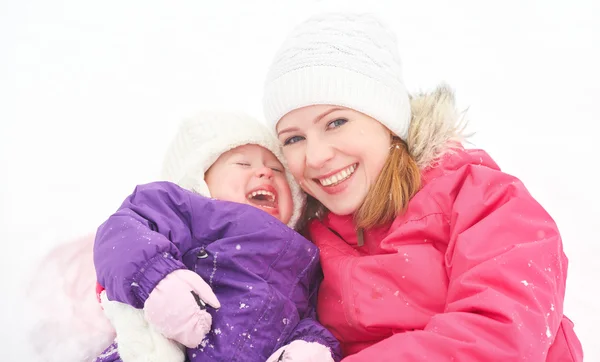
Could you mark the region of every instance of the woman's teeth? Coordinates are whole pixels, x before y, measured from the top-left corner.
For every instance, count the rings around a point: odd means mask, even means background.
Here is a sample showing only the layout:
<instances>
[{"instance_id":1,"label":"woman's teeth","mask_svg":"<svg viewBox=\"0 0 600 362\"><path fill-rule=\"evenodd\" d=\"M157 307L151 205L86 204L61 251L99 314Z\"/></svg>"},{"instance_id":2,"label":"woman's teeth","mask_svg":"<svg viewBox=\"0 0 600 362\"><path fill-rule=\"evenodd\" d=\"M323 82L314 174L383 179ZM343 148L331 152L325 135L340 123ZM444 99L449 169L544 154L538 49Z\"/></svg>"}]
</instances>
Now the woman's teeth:
<instances>
[{"instance_id":1,"label":"woman's teeth","mask_svg":"<svg viewBox=\"0 0 600 362\"><path fill-rule=\"evenodd\" d=\"M320 184L323 186L333 186L343 181L351 176L354 172L357 166L357 164L355 164L331 176L323 179L319 179Z\"/></svg>"}]
</instances>

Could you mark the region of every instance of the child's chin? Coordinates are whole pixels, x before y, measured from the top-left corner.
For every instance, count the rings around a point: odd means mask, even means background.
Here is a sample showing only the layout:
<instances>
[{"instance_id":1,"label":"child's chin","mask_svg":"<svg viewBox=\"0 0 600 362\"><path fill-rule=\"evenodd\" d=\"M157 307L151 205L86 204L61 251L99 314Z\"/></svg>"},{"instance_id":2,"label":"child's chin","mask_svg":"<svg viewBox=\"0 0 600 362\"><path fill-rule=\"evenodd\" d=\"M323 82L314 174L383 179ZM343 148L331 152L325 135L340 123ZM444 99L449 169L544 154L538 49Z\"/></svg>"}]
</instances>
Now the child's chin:
<instances>
[{"instance_id":1,"label":"child's chin","mask_svg":"<svg viewBox=\"0 0 600 362\"><path fill-rule=\"evenodd\" d=\"M278 208L263 207L257 206L257 208L275 217L276 218L281 221L281 215Z\"/></svg>"}]
</instances>

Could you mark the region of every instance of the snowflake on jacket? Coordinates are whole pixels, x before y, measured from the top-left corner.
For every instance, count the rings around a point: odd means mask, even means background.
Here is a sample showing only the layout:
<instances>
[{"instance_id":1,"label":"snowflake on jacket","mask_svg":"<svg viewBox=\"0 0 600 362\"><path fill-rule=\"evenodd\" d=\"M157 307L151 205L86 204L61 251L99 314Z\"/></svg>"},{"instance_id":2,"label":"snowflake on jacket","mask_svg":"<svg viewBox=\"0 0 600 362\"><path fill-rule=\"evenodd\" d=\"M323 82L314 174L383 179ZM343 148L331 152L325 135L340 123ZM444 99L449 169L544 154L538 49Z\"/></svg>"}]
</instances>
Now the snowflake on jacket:
<instances>
[{"instance_id":1,"label":"snowflake on jacket","mask_svg":"<svg viewBox=\"0 0 600 362\"><path fill-rule=\"evenodd\" d=\"M105 287L108 298L140 309L155 286L172 271L185 268L194 271L210 284L222 305L218 310L207 308L213 319L211 331L197 348L187 350L189 361L264 361L277 349L295 340L319 343L330 348L335 361L340 359L339 344L332 334L317 322L314 304L321 274L318 248L298 233L270 215L252 206L207 198L183 189L169 182L157 182L137 187L117 211L98 229L94 254L99 283ZM108 350L100 360L107 362L119 357Z\"/></svg>"}]
</instances>

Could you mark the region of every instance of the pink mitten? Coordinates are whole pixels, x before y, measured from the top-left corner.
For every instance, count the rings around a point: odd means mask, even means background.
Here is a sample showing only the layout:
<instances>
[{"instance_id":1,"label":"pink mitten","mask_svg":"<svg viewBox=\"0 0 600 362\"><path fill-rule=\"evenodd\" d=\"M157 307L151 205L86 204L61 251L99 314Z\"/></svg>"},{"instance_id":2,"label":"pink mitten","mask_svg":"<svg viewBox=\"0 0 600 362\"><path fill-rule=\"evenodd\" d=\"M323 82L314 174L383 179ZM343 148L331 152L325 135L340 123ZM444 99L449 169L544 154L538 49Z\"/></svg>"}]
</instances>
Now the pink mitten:
<instances>
[{"instance_id":1,"label":"pink mitten","mask_svg":"<svg viewBox=\"0 0 600 362\"><path fill-rule=\"evenodd\" d=\"M211 315L203 308L203 302L215 308L220 308L220 304L209 285L197 274L188 270L176 270L167 275L154 289L150 294L144 305L145 318L155 329L166 337L176 341L190 348L194 348L198 346L210 330L212 322ZM196 293L200 300L199 304L192 292Z\"/></svg>"},{"instance_id":2,"label":"pink mitten","mask_svg":"<svg viewBox=\"0 0 600 362\"><path fill-rule=\"evenodd\" d=\"M301 340L296 340L281 348L271 355L267 361L268 362L276 362L280 361L289 362L334 362L330 349L316 342L308 342Z\"/></svg>"}]
</instances>

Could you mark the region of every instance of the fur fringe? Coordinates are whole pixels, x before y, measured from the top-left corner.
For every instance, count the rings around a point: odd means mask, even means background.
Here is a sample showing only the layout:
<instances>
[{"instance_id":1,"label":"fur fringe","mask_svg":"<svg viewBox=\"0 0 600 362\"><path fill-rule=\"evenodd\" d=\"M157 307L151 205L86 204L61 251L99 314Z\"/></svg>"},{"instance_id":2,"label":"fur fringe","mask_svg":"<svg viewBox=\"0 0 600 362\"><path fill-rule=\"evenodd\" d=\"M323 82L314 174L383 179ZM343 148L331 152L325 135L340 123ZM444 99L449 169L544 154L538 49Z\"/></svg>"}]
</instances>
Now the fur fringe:
<instances>
[{"instance_id":1,"label":"fur fringe","mask_svg":"<svg viewBox=\"0 0 600 362\"><path fill-rule=\"evenodd\" d=\"M411 105L412 115L407 142L409 151L416 161L420 169L424 169L434 166L436 161L445 155L461 147L462 143L470 136L464 133L468 122L464 119L464 112L460 113L456 110L454 93L448 85L442 84L432 92L421 93L411 96Z\"/></svg>"}]
</instances>

